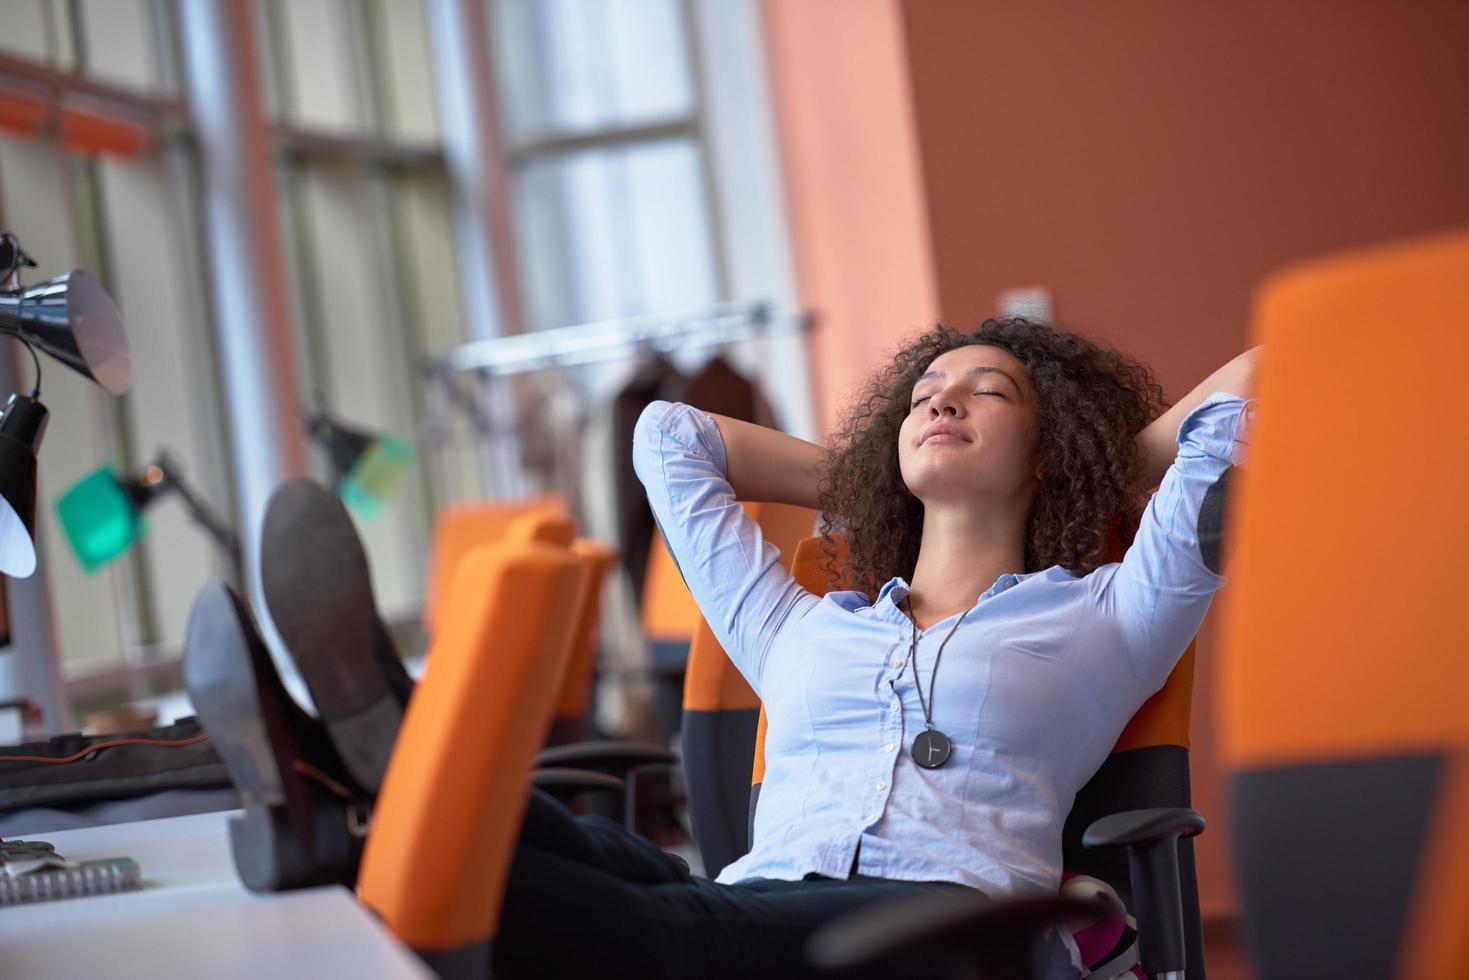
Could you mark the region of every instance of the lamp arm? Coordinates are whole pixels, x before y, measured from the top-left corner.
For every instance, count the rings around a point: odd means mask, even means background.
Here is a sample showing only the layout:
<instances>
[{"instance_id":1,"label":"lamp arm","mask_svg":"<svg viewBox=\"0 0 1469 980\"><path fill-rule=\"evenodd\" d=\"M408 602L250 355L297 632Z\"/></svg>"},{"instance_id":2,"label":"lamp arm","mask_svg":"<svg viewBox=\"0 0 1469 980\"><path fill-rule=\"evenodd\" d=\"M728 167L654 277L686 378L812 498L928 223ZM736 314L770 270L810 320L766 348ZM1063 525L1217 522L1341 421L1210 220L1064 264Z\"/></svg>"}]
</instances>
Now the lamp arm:
<instances>
[{"instance_id":1,"label":"lamp arm","mask_svg":"<svg viewBox=\"0 0 1469 980\"><path fill-rule=\"evenodd\" d=\"M160 455L158 464L163 471L169 488L179 495L192 519L199 525L226 551L237 565L242 557L239 539L223 520L218 517L194 492L183 479L166 455Z\"/></svg>"}]
</instances>

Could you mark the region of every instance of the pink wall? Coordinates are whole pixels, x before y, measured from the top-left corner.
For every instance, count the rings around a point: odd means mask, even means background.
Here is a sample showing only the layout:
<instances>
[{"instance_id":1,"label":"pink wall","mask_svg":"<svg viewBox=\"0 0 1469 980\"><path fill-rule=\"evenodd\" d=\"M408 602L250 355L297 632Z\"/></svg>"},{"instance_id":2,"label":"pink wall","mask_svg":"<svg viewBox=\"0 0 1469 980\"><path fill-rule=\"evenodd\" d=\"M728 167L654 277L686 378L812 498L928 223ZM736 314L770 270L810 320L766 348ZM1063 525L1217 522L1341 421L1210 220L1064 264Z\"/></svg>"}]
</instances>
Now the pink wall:
<instances>
[{"instance_id":1,"label":"pink wall","mask_svg":"<svg viewBox=\"0 0 1469 980\"><path fill-rule=\"evenodd\" d=\"M832 424L836 405L870 370L878 351L902 332L931 325L940 310L928 212L921 185L919 146L910 105L908 52L902 44L901 11L898 0L843 0L839 14L831 2L767 0L764 11L773 100L776 104L799 287L805 307L819 317L811 348L818 426L824 430Z\"/></svg>"},{"instance_id":2,"label":"pink wall","mask_svg":"<svg viewBox=\"0 0 1469 980\"><path fill-rule=\"evenodd\" d=\"M1252 287L1267 271L1311 254L1469 222L1469 3L1369 0L1219 5L1012 3L971 0L765 0L766 29L803 299L825 316L813 343L821 418L829 426L840 399L900 337L939 316L959 327L993 314L1000 289L1040 285L1053 291L1058 317L1145 358L1174 398L1245 346ZM1205 915L1227 915L1237 904L1228 864L1226 802L1212 744L1213 624L1207 621L1200 639L1193 754L1196 803L1211 824L1197 844Z\"/></svg>"}]
</instances>

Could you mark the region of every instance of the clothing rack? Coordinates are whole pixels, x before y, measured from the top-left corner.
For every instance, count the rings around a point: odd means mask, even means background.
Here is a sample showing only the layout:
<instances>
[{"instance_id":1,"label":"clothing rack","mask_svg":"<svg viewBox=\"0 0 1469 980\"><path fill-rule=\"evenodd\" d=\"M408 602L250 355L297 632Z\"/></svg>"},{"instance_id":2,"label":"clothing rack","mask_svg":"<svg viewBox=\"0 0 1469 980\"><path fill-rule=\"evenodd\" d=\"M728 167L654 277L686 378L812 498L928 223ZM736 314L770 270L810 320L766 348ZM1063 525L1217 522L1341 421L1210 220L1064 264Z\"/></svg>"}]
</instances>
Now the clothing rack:
<instances>
[{"instance_id":1,"label":"clothing rack","mask_svg":"<svg viewBox=\"0 0 1469 980\"><path fill-rule=\"evenodd\" d=\"M653 353L665 353L801 334L810 328L815 318L806 312L776 310L770 302L721 305L688 314L646 315L536 331L464 343L424 363L427 403L418 438L434 458L431 475L441 501L465 497L453 489L464 481L462 461L454 462L455 447L473 447L481 487L467 495L512 498L543 491L525 472L518 444L523 413L516 408L513 386L495 381L543 371L626 360ZM456 433L455 418L469 422L468 433ZM585 398L583 386L575 385L579 397Z\"/></svg>"},{"instance_id":2,"label":"clothing rack","mask_svg":"<svg viewBox=\"0 0 1469 980\"><path fill-rule=\"evenodd\" d=\"M631 357L643 350L666 352L700 346L712 346L806 331L815 320L808 312L774 311L769 303L761 303L716 307L706 312L676 316L639 316L550 329L468 342L429 362L427 372L435 376L464 372L501 376Z\"/></svg>"}]
</instances>

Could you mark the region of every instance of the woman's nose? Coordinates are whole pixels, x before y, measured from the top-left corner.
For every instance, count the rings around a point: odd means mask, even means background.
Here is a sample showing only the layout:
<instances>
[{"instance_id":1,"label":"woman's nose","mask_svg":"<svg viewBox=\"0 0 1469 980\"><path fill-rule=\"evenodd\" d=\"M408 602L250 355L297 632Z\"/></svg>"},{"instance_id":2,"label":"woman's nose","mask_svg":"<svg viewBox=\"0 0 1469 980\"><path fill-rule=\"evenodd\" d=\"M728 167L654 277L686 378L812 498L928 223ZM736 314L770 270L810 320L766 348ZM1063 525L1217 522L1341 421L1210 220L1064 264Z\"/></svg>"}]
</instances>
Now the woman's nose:
<instances>
[{"instance_id":1,"label":"woman's nose","mask_svg":"<svg viewBox=\"0 0 1469 980\"><path fill-rule=\"evenodd\" d=\"M963 414L962 399L945 389L936 393L930 400L931 411L935 416L940 415L959 416Z\"/></svg>"}]
</instances>

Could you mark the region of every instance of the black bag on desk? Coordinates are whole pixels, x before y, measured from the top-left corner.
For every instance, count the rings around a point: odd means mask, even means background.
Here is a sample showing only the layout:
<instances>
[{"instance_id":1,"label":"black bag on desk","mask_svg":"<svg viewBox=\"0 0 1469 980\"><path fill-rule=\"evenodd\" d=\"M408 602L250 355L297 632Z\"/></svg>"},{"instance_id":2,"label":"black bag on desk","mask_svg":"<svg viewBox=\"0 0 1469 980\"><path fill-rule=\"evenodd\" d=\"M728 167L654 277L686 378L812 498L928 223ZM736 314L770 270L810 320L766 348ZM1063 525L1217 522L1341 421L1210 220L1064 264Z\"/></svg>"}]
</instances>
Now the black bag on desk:
<instances>
[{"instance_id":1,"label":"black bag on desk","mask_svg":"<svg viewBox=\"0 0 1469 980\"><path fill-rule=\"evenodd\" d=\"M0 812L39 807L67 808L178 789L222 789L231 787L228 772L196 718L188 717L171 724L137 732L94 736L72 733L22 745L0 746Z\"/></svg>"}]
</instances>

